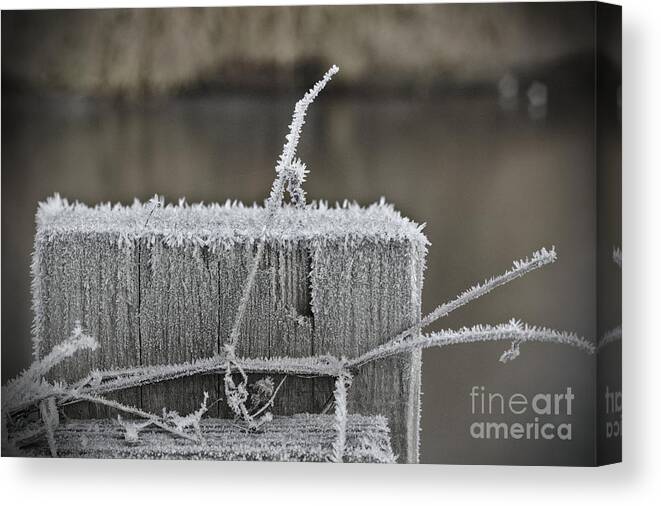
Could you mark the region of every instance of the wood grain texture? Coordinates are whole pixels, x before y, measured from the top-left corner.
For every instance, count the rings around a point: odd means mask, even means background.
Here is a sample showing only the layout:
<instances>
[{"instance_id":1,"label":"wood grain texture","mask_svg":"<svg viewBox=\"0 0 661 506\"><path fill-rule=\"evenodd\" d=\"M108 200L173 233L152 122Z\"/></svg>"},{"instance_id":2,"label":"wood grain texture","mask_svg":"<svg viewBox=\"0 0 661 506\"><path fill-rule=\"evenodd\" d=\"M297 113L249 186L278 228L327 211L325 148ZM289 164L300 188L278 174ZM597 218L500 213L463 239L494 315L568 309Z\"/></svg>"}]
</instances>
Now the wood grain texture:
<instances>
[{"instance_id":1,"label":"wood grain texture","mask_svg":"<svg viewBox=\"0 0 661 506\"><path fill-rule=\"evenodd\" d=\"M143 240L139 245L140 259L140 361L142 365L155 365L167 363L181 363L199 358L212 356L218 352L218 267L216 262L210 260L206 250L189 246L168 246L157 240L151 244ZM202 401L204 391L208 392L212 401L219 397L218 380L216 376L196 376L142 387L141 405L144 410L159 414L163 408L173 409L183 414L196 410ZM216 404L210 412L210 416L218 416Z\"/></svg>"},{"instance_id":2,"label":"wood grain texture","mask_svg":"<svg viewBox=\"0 0 661 506\"><path fill-rule=\"evenodd\" d=\"M137 258L133 249L117 247L112 237L99 237L94 234L79 233L53 237L48 240L37 240L35 247L36 262L42 274L37 281L40 285L39 313L35 319L40 338L40 352L42 356L48 353L52 347L67 338L78 320L88 333L96 338L103 353L84 351L56 366L50 373L50 378L68 381L75 381L87 375L91 370L133 366L140 364L140 344L138 338L138 311ZM94 405L79 404L66 409L69 416L86 417L108 416L110 412L107 408ZM140 406L140 393L137 388L111 394L109 397L130 405Z\"/></svg>"},{"instance_id":3,"label":"wood grain texture","mask_svg":"<svg viewBox=\"0 0 661 506\"><path fill-rule=\"evenodd\" d=\"M314 321L310 304L311 297L309 284L310 262L307 246L304 242L287 242L279 244L268 244L265 248L254 288L249 300L247 312L240 331L237 352L238 356L271 358L281 356L300 357L314 355ZM278 396L275 408L277 413L285 415L308 412L313 413L320 411L320 406L315 404L314 379L301 378L291 376L286 382ZM243 247L240 260L236 255L226 256L220 260L227 277L232 277L237 287L232 293L240 294L247 274L247 268L254 252L252 247ZM236 296L224 313L225 325L221 325L221 341L226 341L239 302ZM253 375L250 380L256 380L261 376ZM224 263L229 259L234 259L232 264Z\"/></svg>"},{"instance_id":4,"label":"wood grain texture","mask_svg":"<svg viewBox=\"0 0 661 506\"><path fill-rule=\"evenodd\" d=\"M418 257L414 253L412 244L404 242L376 243L367 240L357 243L325 244L316 248L312 273L313 307L316 335L316 352L353 358L390 339L413 324L420 318L419 291L421 287L411 275L411 269L417 269ZM349 395L349 412L369 414L388 414L393 438L393 449L400 461L417 462L417 451L408 450L411 443L416 444L410 433L419 431L419 410L412 405L418 403L420 376L416 375L412 353L394 357L364 366L354 379ZM318 389L318 395L328 396L333 385L325 381L324 390Z\"/></svg>"},{"instance_id":5,"label":"wood grain texture","mask_svg":"<svg viewBox=\"0 0 661 506\"><path fill-rule=\"evenodd\" d=\"M204 440L203 444L176 437L157 428L147 428L142 430L138 442L128 444L125 440L122 427L108 419L97 420L71 421L56 429L55 436L59 456L79 458L113 458L168 459L324 462L328 460L335 436L332 415L303 415L288 417L276 417L258 433L247 432L229 421L221 419L206 419L201 422L201 430ZM344 456L344 462L381 463L394 463L394 458L390 444L389 429L385 418L351 415L347 419L347 437ZM41 443L28 450L35 456L50 456L48 444Z\"/></svg>"}]
</instances>

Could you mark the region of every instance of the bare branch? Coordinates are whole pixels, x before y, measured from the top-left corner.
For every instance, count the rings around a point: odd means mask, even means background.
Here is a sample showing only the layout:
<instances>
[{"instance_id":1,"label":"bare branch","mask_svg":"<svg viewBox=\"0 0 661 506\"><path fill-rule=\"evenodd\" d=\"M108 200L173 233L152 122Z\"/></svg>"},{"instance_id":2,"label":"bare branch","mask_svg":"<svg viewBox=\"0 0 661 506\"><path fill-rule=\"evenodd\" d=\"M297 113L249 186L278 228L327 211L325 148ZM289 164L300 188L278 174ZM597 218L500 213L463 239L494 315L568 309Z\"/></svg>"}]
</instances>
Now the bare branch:
<instances>
[{"instance_id":1,"label":"bare branch","mask_svg":"<svg viewBox=\"0 0 661 506\"><path fill-rule=\"evenodd\" d=\"M332 451L330 458L332 462L340 463L343 461L346 442L347 417L348 413L347 406L347 390L351 383L351 376L348 372L344 371L336 378L334 396L335 409L334 420L334 426L336 433L336 438L333 444Z\"/></svg>"},{"instance_id":2,"label":"bare branch","mask_svg":"<svg viewBox=\"0 0 661 506\"><path fill-rule=\"evenodd\" d=\"M100 396L84 394L78 394L75 398L75 402L86 401L112 408L130 414L146 419L152 424L177 436L197 442L197 438L186 433L182 430L179 430L170 426L159 418L158 416L135 407L122 404L116 401L107 399Z\"/></svg>"},{"instance_id":3,"label":"bare branch","mask_svg":"<svg viewBox=\"0 0 661 506\"><path fill-rule=\"evenodd\" d=\"M299 162L294 164L296 152L305 118L307 109L333 76L339 69L334 64L319 81L296 103L289 132L286 136L286 141L276 166L276 177L265 205L266 215L262 233L248 273L229 338L230 345L236 345L240 329L245 313L250 294L253 288L258 267L263 256L264 246L264 236L282 203L286 180L293 180L288 173L293 171L293 176L299 177L299 188L305 173L305 167ZM292 194L300 199L300 193L293 187Z\"/></svg>"},{"instance_id":4,"label":"bare branch","mask_svg":"<svg viewBox=\"0 0 661 506\"><path fill-rule=\"evenodd\" d=\"M597 350L599 351L607 345L622 339L622 330L621 326L618 326L608 331L602 336L597 345Z\"/></svg>"},{"instance_id":5,"label":"bare branch","mask_svg":"<svg viewBox=\"0 0 661 506\"><path fill-rule=\"evenodd\" d=\"M445 330L397 342L391 341L372 350L348 362L349 369L359 368L368 363L401 353L409 352L414 349L445 346L449 345L493 341L543 342L573 345L586 352L591 354L595 352L595 346L587 340L572 333L560 332L547 328L531 326L512 319L510 322L496 326L482 325L456 330ZM504 355L500 361L507 361ZM515 358L508 354L508 359Z\"/></svg>"},{"instance_id":6,"label":"bare branch","mask_svg":"<svg viewBox=\"0 0 661 506\"><path fill-rule=\"evenodd\" d=\"M508 283L548 264L555 262L558 257L553 246L550 251L544 248L534 252L531 258L526 258L513 262L513 268L496 277L491 278L468 289L452 300L439 306L426 316L417 324L404 331L391 340L388 344L396 344L419 332L419 330L474 300L487 294L496 288Z\"/></svg>"},{"instance_id":7,"label":"bare branch","mask_svg":"<svg viewBox=\"0 0 661 506\"><path fill-rule=\"evenodd\" d=\"M287 378L287 375L285 375L277 386L269 400L257 411L251 415L254 417L258 416L271 406L273 405L276 396Z\"/></svg>"}]
</instances>

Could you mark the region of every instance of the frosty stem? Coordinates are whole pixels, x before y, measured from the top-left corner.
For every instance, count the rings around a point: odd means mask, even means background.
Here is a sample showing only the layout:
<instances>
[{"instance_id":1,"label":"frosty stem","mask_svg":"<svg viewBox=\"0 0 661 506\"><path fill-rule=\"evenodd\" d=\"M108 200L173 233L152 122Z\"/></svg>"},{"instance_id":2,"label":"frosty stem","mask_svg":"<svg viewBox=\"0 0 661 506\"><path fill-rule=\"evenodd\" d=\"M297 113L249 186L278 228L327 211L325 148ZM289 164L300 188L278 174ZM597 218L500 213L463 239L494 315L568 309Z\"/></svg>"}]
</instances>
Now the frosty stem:
<instances>
[{"instance_id":1,"label":"frosty stem","mask_svg":"<svg viewBox=\"0 0 661 506\"><path fill-rule=\"evenodd\" d=\"M392 341L373 349L358 357L348 362L348 367L353 370L361 367L368 363L402 353L409 352L415 349L481 342L498 341L516 341L517 345L524 342L537 342L558 343L572 345L590 354L594 353L596 347L585 339L571 333L561 332L546 328L530 326L516 320L511 320L508 323L494 326L480 325L469 328L465 327L456 331L452 330L444 330L402 341ZM509 355L501 355L501 361L505 362L516 357Z\"/></svg>"},{"instance_id":2,"label":"frosty stem","mask_svg":"<svg viewBox=\"0 0 661 506\"><path fill-rule=\"evenodd\" d=\"M423 328L474 300L483 296L495 289L546 265L555 262L558 257L553 246L550 251L544 248L534 252L531 258L527 258L513 262L513 268L498 276L493 277L466 290L454 299L436 307L433 311L420 320L420 322L404 331L386 344L394 346L415 335Z\"/></svg>"},{"instance_id":3,"label":"frosty stem","mask_svg":"<svg viewBox=\"0 0 661 506\"><path fill-rule=\"evenodd\" d=\"M335 405L334 422L334 426L336 433L336 437L333 444L330 459L333 462L339 463L343 461L345 445L346 445L346 431L348 410L347 409L347 390L351 383L351 376L347 371L343 371L336 379L335 383L334 398Z\"/></svg>"},{"instance_id":4,"label":"frosty stem","mask_svg":"<svg viewBox=\"0 0 661 506\"><path fill-rule=\"evenodd\" d=\"M251 415L254 417L258 416L271 406L272 406L279 391L287 378L287 375L285 375L280 382L267 402L259 409Z\"/></svg>"},{"instance_id":5,"label":"frosty stem","mask_svg":"<svg viewBox=\"0 0 661 506\"><path fill-rule=\"evenodd\" d=\"M313 86L295 105L289 132L286 136L286 141L276 166L276 177L269 196L265 204L266 216L262 232L258 241L257 250L253 258L242 293L229 339L230 345L235 346L237 343L241 325L246 311L247 304L255 282L256 274L264 252L264 241L266 234L282 204L288 174L294 164L297 149L308 108L330 80L334 74L338 72L338 67L334 65L325 73L322 79ZM295 187L289 190L297 194Z\"/></svg>"},{"instance_id":6,"label":"frosty stem","mask_svg":"<svg viewBox=\"0 0 661 506\"><path fill-rule=\"evenodd\" d=\"M112 408L120 411L146 419L152 424L175 435L195 442L199 442L197 438L177 429L171 427L162 421L155 415L134 407L125 405L113 400L106 399L100 396L84 394L77 394L70 402L77 402L86 401Z\"/></svg>"}]
</instances>

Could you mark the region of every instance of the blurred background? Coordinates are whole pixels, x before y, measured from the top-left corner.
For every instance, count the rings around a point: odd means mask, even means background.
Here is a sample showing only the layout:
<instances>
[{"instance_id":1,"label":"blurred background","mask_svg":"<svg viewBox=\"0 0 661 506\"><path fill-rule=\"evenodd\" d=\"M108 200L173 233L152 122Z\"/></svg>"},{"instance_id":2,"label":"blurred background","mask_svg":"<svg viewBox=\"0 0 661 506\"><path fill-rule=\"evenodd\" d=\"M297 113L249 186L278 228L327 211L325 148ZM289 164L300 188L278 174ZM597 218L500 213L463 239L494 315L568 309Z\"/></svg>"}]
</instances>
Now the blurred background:
<instances>
[{"instance_id":1,"label":"blurred background","mask_svg":"<svg viewBox=\"0 0 661 506\"><path fill-rule=\"evenodd\" d=\"M602 89L610 133L608 148L619 153L619 40L607 36L595 47L596 6L591 3L479 4L211 8L2 12L2 383L30 364L30 260L37 203L55 192L88 203L145 199L158 192L171 201L184 195L189 202L236 199L261 202L267 195L295 101L334 63L342 69L311 109L299 153L311 171L306 188L311 198L371 203L383 195L408 217L426 223L430 246L423 298L425 312L481 279L504 270L511 261L544 246L556 245L560 261L457 311L434 328L451 328L478 323L501 323L515 316L531 323L575 331L590 338L596 337L596 264L595 51L606 71ZM424 351L421 462L435 463L588 464L594 456L594 359L572 349L540 345L524 346L521 359L505 366L498 361L503 344L485 344ZM470 438L470 389L475 384L500 393L563 392L570 385L576 395L573 441L477 441Z\"/></svg>"}]
</instances>

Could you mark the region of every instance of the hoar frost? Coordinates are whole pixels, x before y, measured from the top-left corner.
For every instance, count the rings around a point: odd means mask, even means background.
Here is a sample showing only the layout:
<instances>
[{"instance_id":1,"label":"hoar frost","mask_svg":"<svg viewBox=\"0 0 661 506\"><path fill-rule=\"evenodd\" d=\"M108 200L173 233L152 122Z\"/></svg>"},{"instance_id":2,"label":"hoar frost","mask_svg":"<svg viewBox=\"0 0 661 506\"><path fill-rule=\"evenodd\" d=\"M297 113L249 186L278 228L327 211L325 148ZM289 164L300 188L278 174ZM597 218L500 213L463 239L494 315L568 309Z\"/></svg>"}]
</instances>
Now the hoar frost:
<instances>
[{"instance_id":1,"label":"hoar frost","mask_svg":"<svg viewBox=\"0 0 661 506\"><path fill-rule=\"evenodd\" d=\"M39 205L32 267L34 306L34 364L2 389L3 448L62 456L150 458L197 458L355 462L394 462L396 454L410 462L418 461L421 348L501 340L511 344L500 357L502 362L513 361L528 342L562 343L593 354L594 344L573 334L528 325L515 319L500 325L482 325L422 334L424 327L496 288L557 260L555 249L541 249L503 273L475 285L422 318L420 307L427 241L422 227L402 216L384 200L366 207L347 202L331 205L323 201L308 203L302 185L309 171L296 153L308 108L338 70L334 65L296 105L282 152L275 165L276 178L264 206L228 201L224 204L167 204L159 195L144 203L88 206L56 196ZM105 419L61 422L59 412L73 408L107 414ZM289 411L290 416L273 415L279 410ZM381 413L365 417L355 412Z\"/></svg>"}]
</instances>

